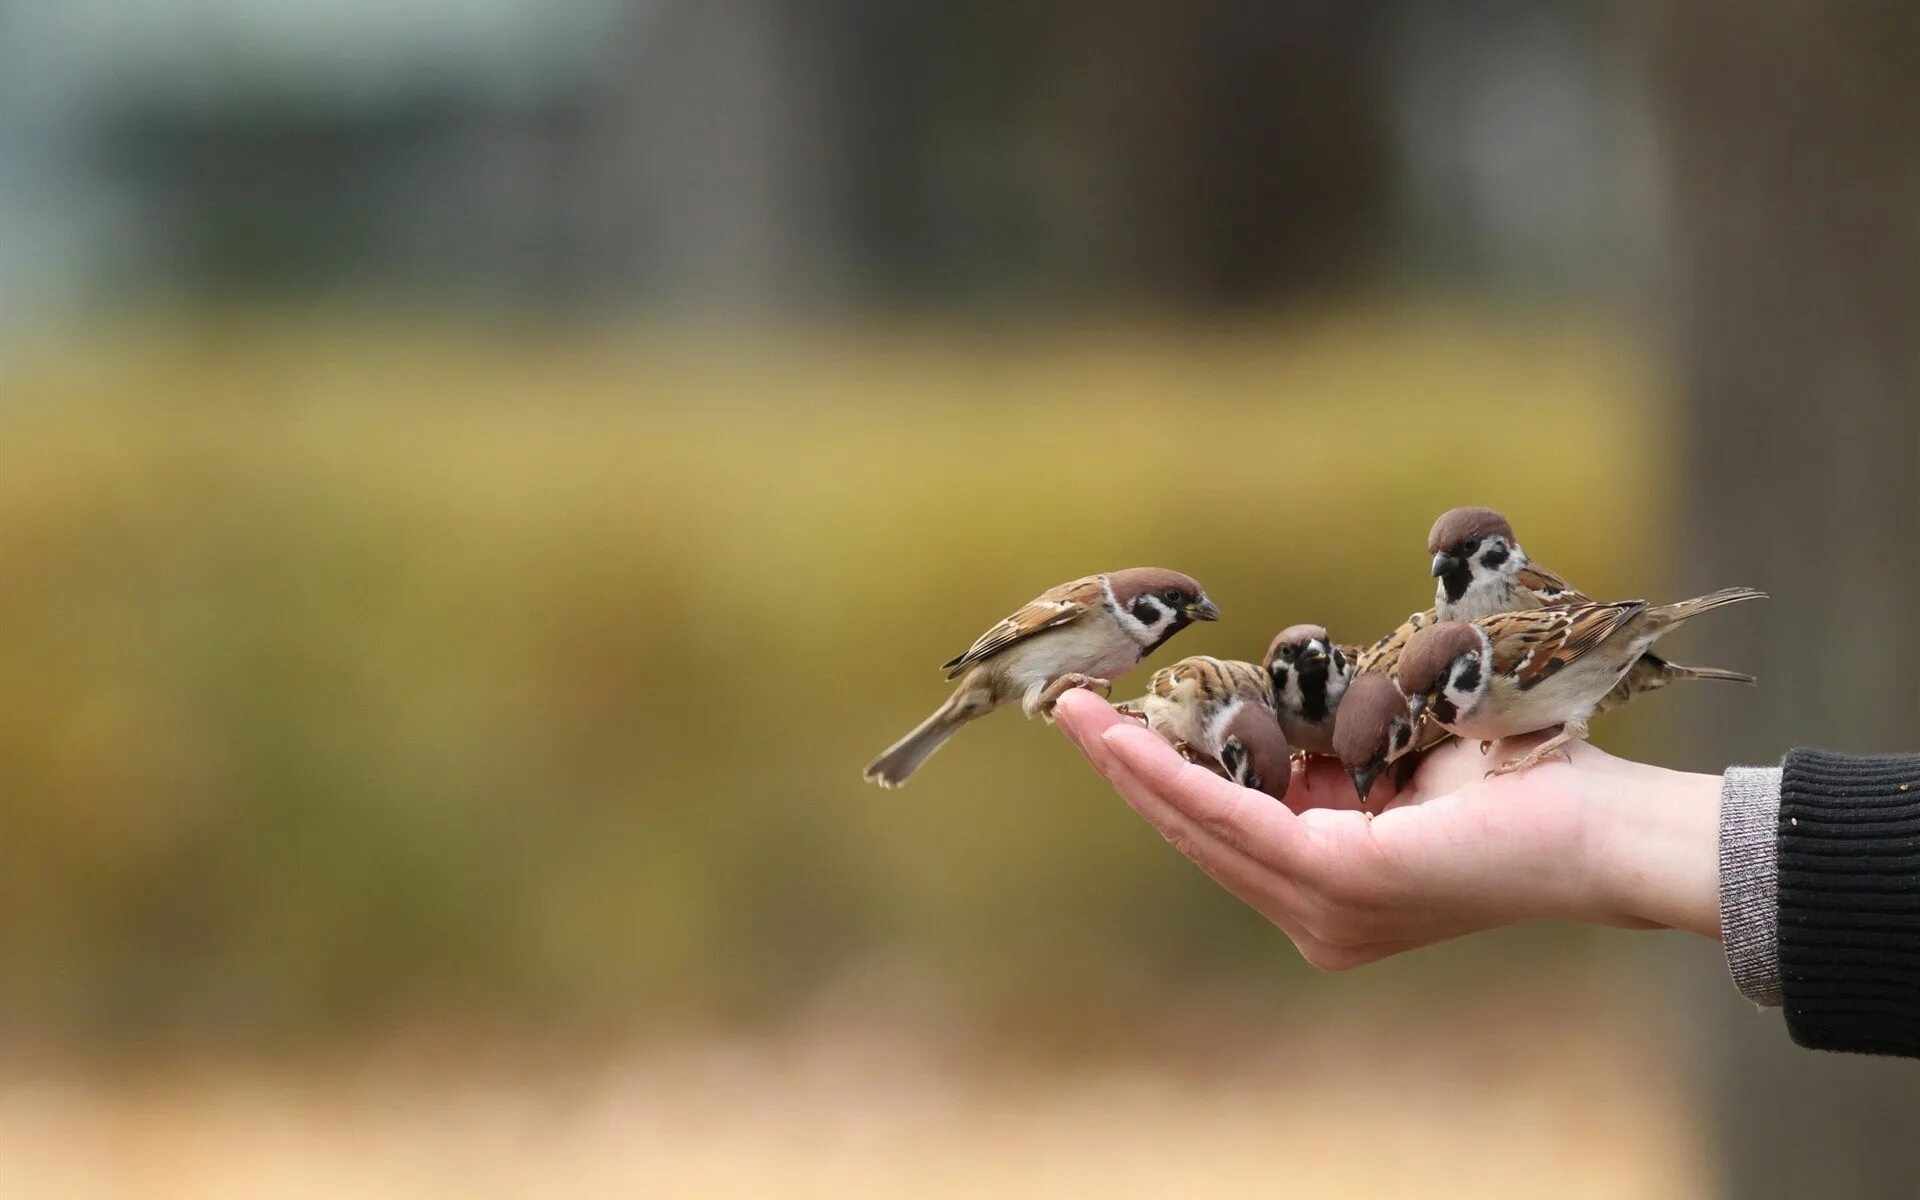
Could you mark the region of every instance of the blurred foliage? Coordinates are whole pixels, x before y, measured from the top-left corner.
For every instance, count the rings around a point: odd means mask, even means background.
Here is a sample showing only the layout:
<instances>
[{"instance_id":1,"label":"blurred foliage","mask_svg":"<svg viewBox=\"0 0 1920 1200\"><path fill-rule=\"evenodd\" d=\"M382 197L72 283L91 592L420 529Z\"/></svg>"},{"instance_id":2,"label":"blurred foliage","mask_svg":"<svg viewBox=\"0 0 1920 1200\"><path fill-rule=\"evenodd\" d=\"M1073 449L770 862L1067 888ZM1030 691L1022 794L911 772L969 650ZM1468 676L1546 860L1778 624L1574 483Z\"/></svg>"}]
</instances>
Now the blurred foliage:
<instances>
[{"instance_id":1,"label":"blurred foliage","mask_svg":"<svg viewBox=\"0 0 1920 1200\"><path fill-rule=\"evenodd\" d=\"M937 1020L993 1011L1125 1015L1182 987L1306 978L1276 935L1158 844L1050 731L1007 714L972 729L898 794L862 785L859 767L942 697L936 665L1011 607L1062 578L1128 564L1172 565L1201 577L1227 614L1161 652L1256 655L1274 628L1313 618L1358 641L1428 602L1423 537L1434 513L1456 502L1502 506L1536 555L1599 592L1650 592L1644 547L1668 495L1658 408L1633 347L1588 323L1396 310L1196 332L1143 326L997 334L906 328L729 338L658 329L562 333L324 318L122 330L17 356L7 368L0 462L0 1002L15 1030L273 1036L367 1029L425 1016L594 1030L702 1015L749 1019L892 988Z\"/></svg>"}]
</instances>

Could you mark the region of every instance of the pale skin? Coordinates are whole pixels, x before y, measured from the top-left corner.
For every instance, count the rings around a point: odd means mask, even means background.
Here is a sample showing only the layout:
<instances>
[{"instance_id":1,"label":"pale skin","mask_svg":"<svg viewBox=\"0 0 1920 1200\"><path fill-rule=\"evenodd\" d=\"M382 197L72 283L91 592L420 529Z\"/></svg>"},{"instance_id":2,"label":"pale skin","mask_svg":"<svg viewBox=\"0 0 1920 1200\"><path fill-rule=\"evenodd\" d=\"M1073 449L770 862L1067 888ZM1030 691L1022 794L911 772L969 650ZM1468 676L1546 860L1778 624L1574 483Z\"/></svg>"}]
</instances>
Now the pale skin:
<instances>
[{"instance_id":1,"label":"pale skin","mask_svg":"<svg viewBox=\"0 0 1920 1200\"><path fill-rule=\"evenodd\" d=\"M1311 964L1326 970L1345 970L1462 935L1534 919L1564 919L1637 929L1675 928L1718 940L1718 776L1671 771L1614 757L1583 742L1523 773L1486 778L1488 767L1539 739L1510 739L1483 757L1478 744L1456 741L1433 751L1398 795L1384 777L1371 793L1377 815L1368 819L1339 763L1317 759L1297 770L1283 803L1239 786L1181 758L1161 739L1084 689L1064 694L1054 713L1061 728L1132 807L1202 870L1281 929Z\"/></svg>"}]
</instances>

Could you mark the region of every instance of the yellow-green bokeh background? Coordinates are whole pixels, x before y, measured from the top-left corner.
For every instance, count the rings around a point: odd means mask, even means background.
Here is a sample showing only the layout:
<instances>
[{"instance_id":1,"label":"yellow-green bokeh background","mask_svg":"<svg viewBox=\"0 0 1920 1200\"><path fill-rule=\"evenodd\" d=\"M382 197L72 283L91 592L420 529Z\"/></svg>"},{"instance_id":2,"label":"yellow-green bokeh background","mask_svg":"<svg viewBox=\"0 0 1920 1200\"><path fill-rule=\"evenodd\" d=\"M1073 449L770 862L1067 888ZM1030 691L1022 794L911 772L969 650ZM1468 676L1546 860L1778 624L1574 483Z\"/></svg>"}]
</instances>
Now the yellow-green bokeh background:
<instances>
[{"instance_id":1,"label":"yellow-green bokeh background","mask_svg":"<svg viewBox=\"0 0 1920 1200\"><path fill-rule=\"evenodd\" d=\"M942 697L936 664L1030 594L1071 575L1137 563L1171 565L1200 577L1227 614L1162 652L1256 656L1273 629L1307 619L1362 641L1426 602L1425 526L1455 502L1500 505L1537 556L1602 595L1659 591L1644 547L1668 504L1664 408L1637 346L1594 318L1392 304L1200 326L1115 321L990 332L958 325L845 325L793 334L710 333L616 320L561 330L343 315L127 323L89 341L46 339L8 365L0 474L0 753L8 802L0 808L0 997L16 1036L65 1044L328 1044L422 1023L564 1039L787 1024L814 1002L920 1006L934 1023L1088 1031L1165 1013L1198 988L1287 1007L1324 988L1277 935L1163 848L1051 731L1008 713L968 731L902 793L862 785L859 767ZM1438 950L1386 971L1389 990L1477 963L1475 949ZM1596 938L1533 933L1505 952L1564 956ZM1672 696L1599 731L1618 748Z\"/></svg>"}]
</instances>

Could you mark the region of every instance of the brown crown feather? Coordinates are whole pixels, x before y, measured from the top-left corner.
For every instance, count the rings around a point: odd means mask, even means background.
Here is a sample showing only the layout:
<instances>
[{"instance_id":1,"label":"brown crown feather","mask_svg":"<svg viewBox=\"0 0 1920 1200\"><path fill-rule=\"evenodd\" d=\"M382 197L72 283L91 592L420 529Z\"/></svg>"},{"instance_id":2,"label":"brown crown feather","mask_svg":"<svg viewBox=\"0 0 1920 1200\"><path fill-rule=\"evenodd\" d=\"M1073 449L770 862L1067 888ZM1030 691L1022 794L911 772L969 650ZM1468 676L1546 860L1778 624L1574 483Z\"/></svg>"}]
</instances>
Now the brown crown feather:
<instances>
[{"instance_id":1,"label":"brown crown feather","mask_svg":"<svg viewBox=\"0 0 1920 1200\"><path fill-rule=\"evenodd\" d=\"M1430 531L1428 548L1429 554L1450 551L1468 541L1478 541L1494 535L1504 536L1509 542L1515 541L1511 526L1505 517L1493 509L1482 507L1462 507L1449 510L1438 518Z\"/></svg>"},{"instance_id":2,"label":"brown crown feather","mask_svg":"<svg viewBox=\"0 0 1920 1200\"><path fill-rule=\"evenodd\" d=\"M1124 609L1137 597L1144 594L1159 595L1169 590L1177 590L1188 600L1198 599L1203 593L1203 588L1192 577L1167 569L1152 567L1138 567L1111 572L1106 576L1117 603Z\"/></svg>"},{"instance_id":3,"label":"brown crown feather","mask_svg":"<svg viewBox=\"0 0 1920 1200\"><path fill-rule=\"evenodd\" d=\"M1315 639L1326 641L1331 645L1330 638L1326 629L1322 626L1310 624L1296 624L1280 631L1273 639L1263 659L1263 665L1270 668L1282 647L1291 644L1302 644Z\"/></svg>"},{"instance_id":4,"label":"brown crown feather","mask_svg":"<svg viewBox=\"0 0 1920 1200\"><path fill-rule=\"evenodd\" d=\"M1221 736L1237 739L1249 755L1254 772L1258 776L1262 791L1276 799L1283 799L1289 787L1291 776L1290 747L1285 736L1271 710L1253 704L1243 704L1228 721Z\"/></svg>"},{"instance_id":5,"label":"brown crown feather","mask_svg":"<svg viewBox=\"0 0 1920 1200\"><path fill-rule=\"evenodd\" d=\"M1398 663L1399 688L1407 695L1416 696L1429 692L1442 677L1453 662L1463 654L1482 648L1481 635L1471 624L1461 621L1448 621L1419 630L1407 643Z\"/></svg>"},{"instance_id":6,"label":"brown crown feather","mask_svg":"<svg viewBox=\"0 0 1920 1200\"><path fill-rule=\"evenodd\" d=\"M1355 678L1337 710L1332 747L1343 764L1350 766L1364 766L1385 751L1391 724L1395 718L1409 716L1408 702L1385 674L1365 674Z\"/></svg>"}]
</instances>

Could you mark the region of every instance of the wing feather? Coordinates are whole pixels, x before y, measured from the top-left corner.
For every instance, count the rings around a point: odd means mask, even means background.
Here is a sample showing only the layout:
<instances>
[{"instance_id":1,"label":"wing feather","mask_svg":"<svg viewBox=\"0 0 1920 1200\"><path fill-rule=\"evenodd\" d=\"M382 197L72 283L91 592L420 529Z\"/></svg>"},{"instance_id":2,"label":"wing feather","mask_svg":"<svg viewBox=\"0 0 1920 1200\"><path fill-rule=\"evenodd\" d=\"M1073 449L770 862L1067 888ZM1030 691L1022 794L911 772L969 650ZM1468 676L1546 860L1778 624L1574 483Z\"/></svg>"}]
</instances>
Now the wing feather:
<instances>
[{"instance_id":1,"label":"wing feather","mask_svg":"<svg viewBox=\"0 0 1920 1200\"><path fill-rule=\"evenodd\" d=\"M1494 646L1494 673L1513 677L1523 691L1537 685L1598 646L1647 607L1645 601L1637 600L1612 603L1583 605L1497 614L1477 621Z\"/></svg>"},{"instance_id":2,"label":"wing feather","mask_svg":"<svg viewBox=\"0 0 1920 1200\"><path fill-rule=\"evenodd\" d=\"M1534 563L1530 562L1516 573L1515 582L1521 588L1533 594L1543 607L1561 607L1593 604L1592 600L1551 571Z\"/></svg>"},{"instance_id":3,"label":"wing feather","mask_svg":"<svg viewBox=\"0 0 1920 1200\"><path fill-rule=\"evenodd\" d=\"M1411 614L1406 621L1355 656L1355 674L1380 672L1397 678L1397 664L1408 640L1420 629L1434 622L1436 613L1430 609Z\"/></svg>"},{"instance_id":4,"label":"wing feather","mask_svg":"<svg viewBox=\"0 0 1920 1200\"><path fill-rule=\"evenodd\" d=\"M1083 577L1050 589L986 631L964 652L941 665L950 681L973 666L1042 631L1068 624L1095 610L1101 604L1103 589L1098 575Z\"/></svg>"}]
</instances>

